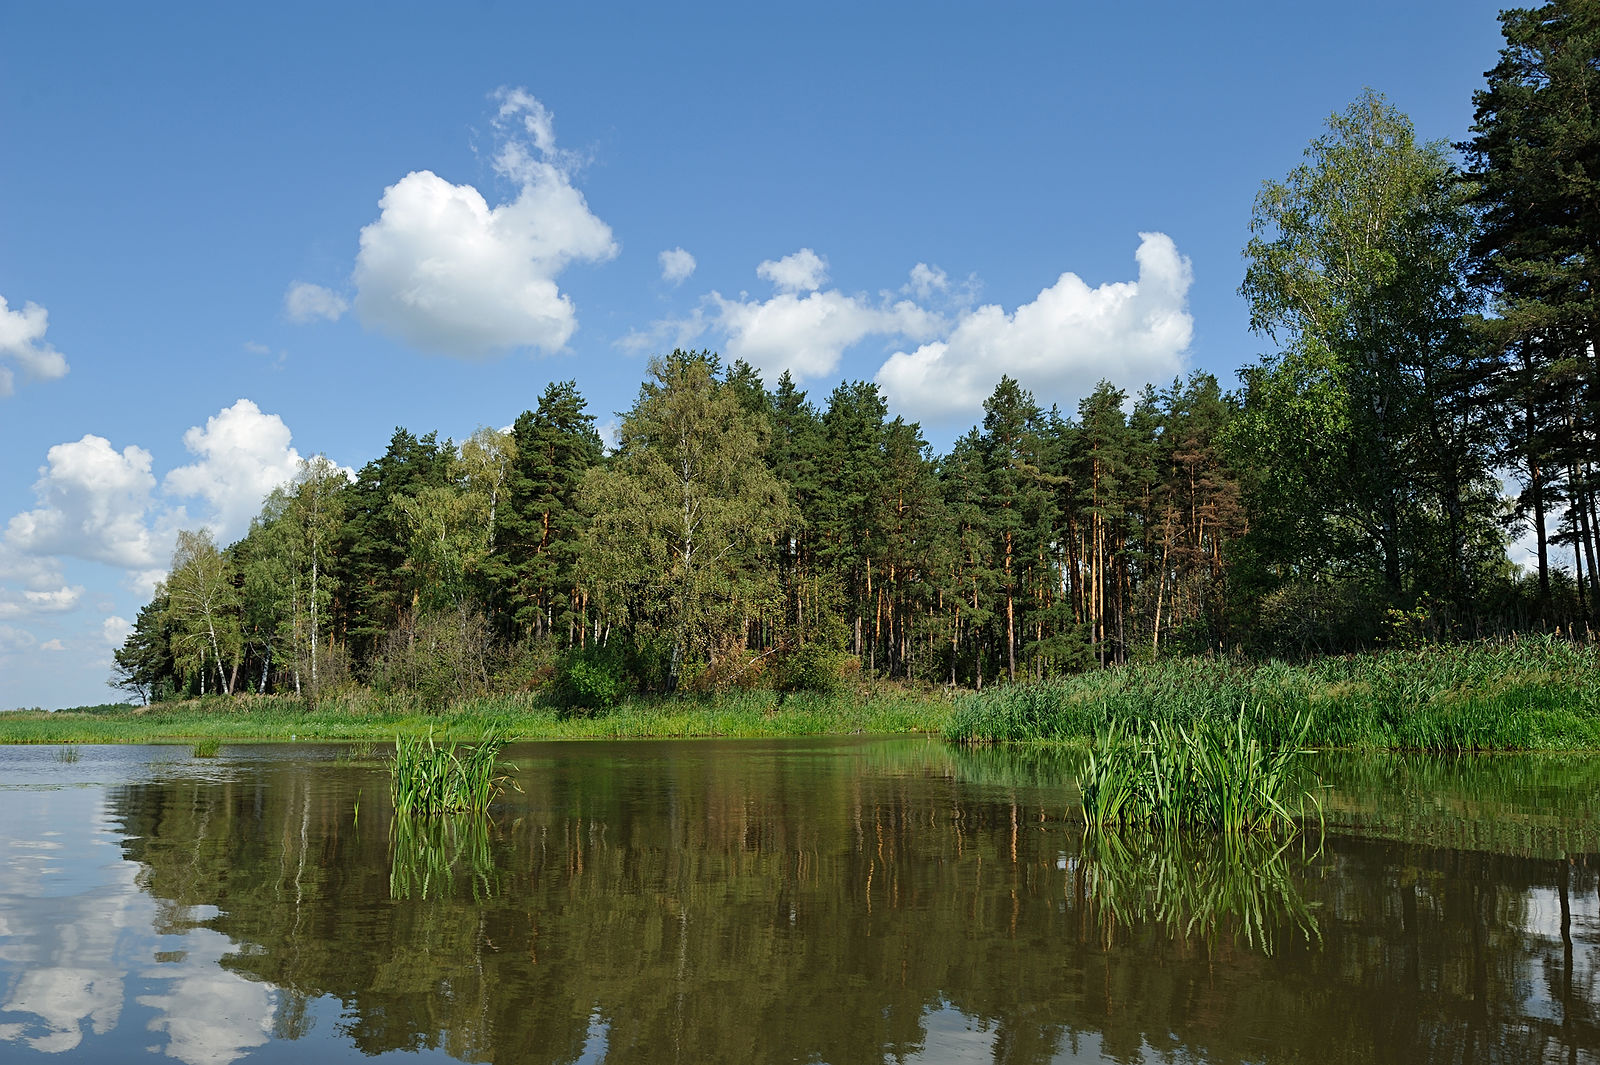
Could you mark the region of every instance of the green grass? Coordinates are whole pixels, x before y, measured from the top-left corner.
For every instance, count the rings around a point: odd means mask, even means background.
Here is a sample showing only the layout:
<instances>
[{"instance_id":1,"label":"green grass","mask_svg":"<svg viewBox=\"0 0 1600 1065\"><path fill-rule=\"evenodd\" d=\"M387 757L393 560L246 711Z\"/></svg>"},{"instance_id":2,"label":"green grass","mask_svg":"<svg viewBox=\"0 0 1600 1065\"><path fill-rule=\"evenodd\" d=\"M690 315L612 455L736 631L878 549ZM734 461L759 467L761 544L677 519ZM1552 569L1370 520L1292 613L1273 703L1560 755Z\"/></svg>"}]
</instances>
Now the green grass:
<instances>
[{"instance_id":1,"label":"green grass","mask_svg":"<svg viewBox=\"0 0 1600 1065\"><path fill-rule=\"evenodd\" d=\"M221 745L221 739L214 737L206 737L192 744L192 758L215 758L219 753Z\"/></svg>"},{"instance_id":2,"label":"green grass","mask_svg":"<svg viewBox=\"0 0 1600 1065\"><path fill-rule=\"evenodd\" d=\"M1153 720L1129 726L1114 721L1097 735L1078 779L1086 823L1095 828L1141 827L1168 834L1197 830L1233 835L1249 833L1288 834L1297 830L1307 807L1315 808L1315 798L1298 785L1299 739L1310 730L1310 717L1301 717L1286 738L1261 732L1262 713L1240 709L1233 721L1203 720L1184 725Z\"/></svg>"},{"instance_id":3,"label":"green grass","mask_svg":"<svg viewBox=\"0 0 1600 1065\"><path fill-rule=\"evenodd\" d=\"M1452 645L1320 659L1299 665L1209 658L1168 659L1042 682L997 687L959 699L944 734L955 742L1085 742L1112 723L1155 722L1173 726L1229 719L1241 705L1265 707L1258 732L1282 737L1308 714L1315 722L1304 741L1313 747L1444 751L1600 749L1600 648L1542 636L1507 641Z\"/></svg>"},{"instance_id":4,"label":"green grass","mask_svg":"<svg viewBox=\"0 0 1600 1065\"><path fill-rule=\"evenodd\" d=\"M718 695L634 699L596 716L568 716L532 692L463 699L438 707L406 694L382 695L359 688L323 699L314 710L292 696L215 697L143 708L123 705L117 713L37 712L0 713L0 743L63 743L198 742L202 740L347 740L388 743L398 734L477 734L494 727L510 739L568 739L669 737L769 737L838 734L942 733L953 704L942 692L883 685L870 691L835 695L734 692Z\"/></svg>"},{"instance_id":5,"label":"green grass","mask_svg":"<svg viewBox=\"0 0 1600 1065\"><path fill-rule=\"evenodd\" d=\"M429 816L458 813L482 814L503 788L506 778L502 770L509 767L499 761L499 754L505 742L503 735L491 730L477 742L469 745L448 741L436 743L431 732L425 737L397 735L395 739L395 756L390 768L391 792L397 816Z\"/></svg>"}]
</instances>

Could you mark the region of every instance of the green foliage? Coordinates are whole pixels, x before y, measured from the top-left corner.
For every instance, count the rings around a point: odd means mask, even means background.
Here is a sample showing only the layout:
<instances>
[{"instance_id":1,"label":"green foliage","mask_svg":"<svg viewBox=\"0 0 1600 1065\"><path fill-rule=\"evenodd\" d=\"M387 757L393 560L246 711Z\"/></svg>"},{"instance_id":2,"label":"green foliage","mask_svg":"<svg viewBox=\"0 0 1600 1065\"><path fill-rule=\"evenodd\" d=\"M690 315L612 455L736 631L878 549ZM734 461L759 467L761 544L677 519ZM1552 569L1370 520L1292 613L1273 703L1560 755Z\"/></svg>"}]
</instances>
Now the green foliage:
<instances>
[{"instance_id":1,"label":"green foliage","mask_svg":"<svg viewBox=\"0 0 1600 1065\"><path fill-rule=\"evenodd\" d=\"M1296 793L1297 765L1312 719L1304 714L1289 722L1286 736L1261 726L1263 714L1259 707L1252 716L1242 707L1231 722L1205 719L1186 726L1153 720L1130 727L1114 720L1097 733L1078 781L1086 824L1098 828L1140 826L1166 833L1195 829L1227 834L1259 832L1280 834L1297 831L1306 805L1316 806L1310 791Z\"/></svg>"},{"instance_id":2,"label":"green foliage","mask_svg":"<svg viewBox=\"0 0 1600 1065\"><path fill-rule=\"evenodd\" d=\"M549 384L535 409L517 417L510 440L514 454L505 482L505 495L485 571L490 580L490 596L504 628L524 638L555 641L559 646L576 642L577 634L587 621L579 563L582 540L589 518L579 502L585 475L602 461L602 443L574 381Z\"/></svg>"},{"instance_id":3,"label":"green foliage","mask_svg":"<svg viewBox=\"0 0 1600 1065\"><path fill-rule=\"evenodd\" d=\"M214 758L219 754L221 743L220 739L214 738L207 738L196 742L192 745L191 754L193 758Z\"/></svg>"},{"instance_id":4,"label":"green foliage","mask_svg":"<svg viewBox=\"0 0 1600 1065\"><path fill-rule=\"evenodd\" d=\"M546 697L553 705L568 713L581 712L593 714L613 709L632 688L622 656L610 650L574 649L563 656L546 691Z\"/></svg>"},{"instance_id":5,"label":"green foliage","mask_svg":"<svg viewBox=\"0 0 1600 1065\"><path fill-rule=\"evenodd\" d=\"M1472 617L1484 565L1503 555L1497 528L1498 488L1491 475L1493 437L1487 391L1492 362L1468 326L1477 297L1466 285L1463 268L1476 219L1443 144L1417 144L1412 123L1377 94L1368 91L1345 111L1330 117L1327 132L1309 145L1305 162L1281 182L1265 182L1255 202L1242 294L1250 301L1252 329L1279 342L1282 349L1243 371L1247 392L1231 439L1250 505L1251 582L1266 593L1283 580L1356 580L1384 588L1390 601L1431 586L1466 619Z\"/></svg>"},{"instance_id":6,"label":"green foliage","mask_svg":"<svg viewBox=\"0 0 1600 1065\"><path fill-rule=\"evenodd\" d=\"M1290 737L1302 716L1315 721L1303 742L1318 748L1369 748L1450 751L1488 750L1579 749L1600 746L1600 647L1535 636L1504 642L1486 642L1315 659L1302 665L1217 658L1168 659L964 695L957 702L945 735L954 742L1087 741L1113 721L1133 731L1150 721L1191 730L1209 721L1231 721L1241 704L1259 708L1254 727L1265 743Z\"/></svg>"},{"instance_id":7,"label":"green foliage","mask_svg":"<svg viewBox=\"0 0 1600 1065\"><path fill-rule=\"evenodd\" d=\"M507 777L503 771L512 767L499 761L499 754L505 742L504 734L491 730L471 746L448 742L436 745L431 728L425 738L395 734L395 758L390 767L391 793L397 816L415 815L425 817L453 813L483 813L503 788Z\"/></svg>"},{"instance_id":8,"label":"green foliage","mask_svg":"<svg viewBox=\"0 0 1600 1065\"><path fill-rule=\"evenodd\" d=\"M171 636L171 654L179 675L198 683L201 695L209 691L232 692L231 666L236 674L242 645L240 626L240 598L235 585L235 569L230 559L218 549L208 529L179 531L169 576L156 593L166 599L166 624Z\"/></svg>"},{"instance_id":9,"label":"green foliage","mask_svg":"<svg viewBox=\"0 0 1600 1065\"><path fill-rule=\"evenodd\" d=\"M122 645L113 652L113 669L110 685L137 697L145 705L171 695L176 667L172 652L173 633L168 613L168 598L159 594L141 609L133 628Z\"/></svg>"},{"instance_id":10,"label":"green foliage","mask_svg":"<svg viewBox=\"0 0 1600 1065\"><path fill-rule=\"evenodd\" d=\"M672 640L671 678L709 663L743 641L743 628L750 620L776 617L781 603L773 562L777 533L792 522L785 490L760 458L766 447L766 421L742 407L738 394L717 379L718 363L713 354L680 352L650 363L650 377L622 424L618 452L610 464L590 472L583 495L594 518L585 550L602 613L640 643L662 635Z\"/></svg>"},{"instance_id":11,"label":"green foliage","mask_svg":"<svg viewBox=\"0 0 1600 1065\"><path fill-rule=\"evenodd\" d=\"M390 633L370 667L370 682L379 692L414 692L425 704L441 706L456 698L484 694L507 652L491 630L484 614L470 605L459 605L420 614L413 622Z\"/></svg>"},{"instance_id":12,"label":"green foliage","mask_svg":"<svg viewBox=\"0 0 1600 1065\"><path fill-rule=\"evenodd\" d=\"M813 641L783 654L778 663L774 687L781 692L812 692L825 695L839 694L846 686L845 676L848 664L858 661L841 651L831 649L823 643Z\"/></svg>"}]
</instances>

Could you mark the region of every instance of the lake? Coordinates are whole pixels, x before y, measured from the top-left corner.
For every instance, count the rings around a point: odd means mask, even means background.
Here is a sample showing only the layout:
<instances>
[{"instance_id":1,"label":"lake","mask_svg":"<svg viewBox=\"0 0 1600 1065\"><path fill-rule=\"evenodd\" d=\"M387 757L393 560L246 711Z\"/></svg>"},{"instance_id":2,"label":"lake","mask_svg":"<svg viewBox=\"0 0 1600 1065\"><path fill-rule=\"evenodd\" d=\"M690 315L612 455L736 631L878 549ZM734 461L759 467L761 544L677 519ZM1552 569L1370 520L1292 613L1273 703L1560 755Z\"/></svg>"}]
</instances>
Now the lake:
<instances>
[{"instance_id":1,"label":"lake","mask_svg":"<svg viewBox=\"0 0 1600 1065\"><path fill-rule=\"evenodd\" d=\"M0 747L0 1062L126 1062L153 1053L196 1065L282 1061L657 1062L1595 1062L1600 1059L1600 758L1548 756L1457 758L1317 756L1327 828L1287 845L1084 835L1073 786L1073 754L953 749L922 738L519 744L507 749L516 784L484 821L396 822L389 806L383 751L340 745L225 745L215 759L176 746Z\"/></svg>"}]
</instances>

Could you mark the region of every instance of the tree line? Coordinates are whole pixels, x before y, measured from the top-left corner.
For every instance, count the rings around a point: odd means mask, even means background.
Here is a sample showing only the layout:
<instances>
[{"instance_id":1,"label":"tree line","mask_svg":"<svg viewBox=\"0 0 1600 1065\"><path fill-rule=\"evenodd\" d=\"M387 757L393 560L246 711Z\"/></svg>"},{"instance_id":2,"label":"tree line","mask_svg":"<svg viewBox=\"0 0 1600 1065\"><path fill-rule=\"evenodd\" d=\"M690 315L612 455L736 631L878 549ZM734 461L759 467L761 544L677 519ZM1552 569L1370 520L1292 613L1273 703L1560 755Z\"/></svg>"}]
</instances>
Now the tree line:
<instances>
[{"instance_id":1,"label":"tree line","mask_svg":"<svg viewBox=\"0 0 1600 1065\"><path fill-rule=\"evenodd\" d=\"M553 383L507 431L481 429L460 444L403 430L352 478L320 455L268 498L244 539L223 547L202 530L180 534L171 572L117 654L115 683L144 697L248 690L311 693L349 681L428 694L552 685L579 702L640 691L730 685L827 686L844 671L974 686L1173 653L1316 654L1410 640L1532 629L1587 630L1600 536L1595 494L1600 273L1600 2L1565 0L1501 14L1506 45L1479 93L1470 138L1457 146L1419 142L1409 119L1371 90L1330 120L1294 171L1261 187L1252 212L1243 286L1254 332L1273 349L1242 368L1234 391L1204 372L1129 394L1104 382L1070 411L1044 407L1014 379L1001 377L974 427L939 455L870 381L847 381L814 400L786 374L769 385L745 362L681 350L655 359L609 453L574 382ZM1538 564L1524 577L1506 559L1507 536L1531 532Z\"/></svg>"}]
</instances>

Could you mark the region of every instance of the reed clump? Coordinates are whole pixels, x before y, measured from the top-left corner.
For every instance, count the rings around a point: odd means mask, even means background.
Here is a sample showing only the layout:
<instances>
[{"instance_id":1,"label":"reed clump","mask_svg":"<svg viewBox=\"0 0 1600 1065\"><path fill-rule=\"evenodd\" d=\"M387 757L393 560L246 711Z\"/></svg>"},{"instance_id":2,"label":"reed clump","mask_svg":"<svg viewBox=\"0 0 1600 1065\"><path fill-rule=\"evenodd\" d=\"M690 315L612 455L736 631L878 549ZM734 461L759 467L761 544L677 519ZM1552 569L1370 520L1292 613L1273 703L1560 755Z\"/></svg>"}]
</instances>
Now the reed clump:
<instances>
[{"instance_id":1,"label":"reed clump","mask_svg":"<svg viewBox=\"0 0 1600 1065\"><path fill-rule=\"evenodd\" d=\"M957 743L1086 742L1113 722L1148 721L1191 729L1207 721L1228 721L1241 704L1264 707L1256 731L1287 736L1304 714L1315 719L1303 742L1317 748L1436 751L1600 749L1600 646L1543 636L1375 652L1294 663L1206 657L1163 659L1040 681L999 686L959 698L944 733Z\"/></svg>"},{"instance_id":2,"label":"reed clump","mask_svg":"<svg viewBox=\"0 0 1600 1065\"><path fill-rule=\"evenodd\" d=\"M489 731L475 744L464 744L451 741L435 742L431 729L425 737L396 735L394 760L391 764L391 793L397 814L428 816L456 813L484 813L509 779L504 770L512 768L498 759L505 742L504 733Z\"/></svg>"},{"instance_id":3,"label":"reed clump","mask_svg":"<svg viewBox=\"0 0 1600 1065\"><path fill-rule=\"evenodd\" d=\"M213 737L209 737L198 740L192 745L191 754L193 758L216 758L220 752L221 740Z\"/></svg>"},{"instance_id":4,"label":"reed clump","mask_svg":"<svg viewBox=\"0 0 1600 1065\"><path fill-rule=\"evenodd\" d=\"M1098 733L1078 779L1086 823L1093 828L1139 827L1166 833L1201 830L1230 835L1252 833L1293 834L1309 809L1318 810L1315 795L1299 786L1298 761L1312 720L1308 714L1297 718L1286 737L1262 726L1264 715L1259 708L1252 715L1242 707L1231 722L1203 721L1186 726L1155 721L1125 725L1113 721Z\"/></svg>"}]
</instances>

